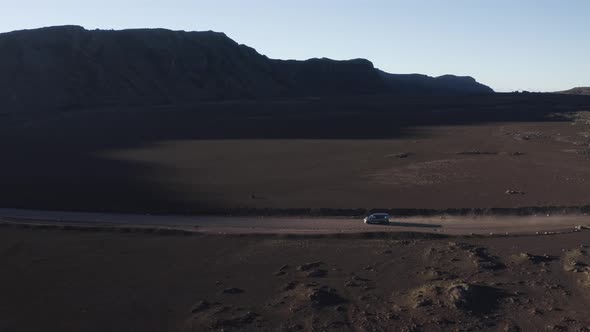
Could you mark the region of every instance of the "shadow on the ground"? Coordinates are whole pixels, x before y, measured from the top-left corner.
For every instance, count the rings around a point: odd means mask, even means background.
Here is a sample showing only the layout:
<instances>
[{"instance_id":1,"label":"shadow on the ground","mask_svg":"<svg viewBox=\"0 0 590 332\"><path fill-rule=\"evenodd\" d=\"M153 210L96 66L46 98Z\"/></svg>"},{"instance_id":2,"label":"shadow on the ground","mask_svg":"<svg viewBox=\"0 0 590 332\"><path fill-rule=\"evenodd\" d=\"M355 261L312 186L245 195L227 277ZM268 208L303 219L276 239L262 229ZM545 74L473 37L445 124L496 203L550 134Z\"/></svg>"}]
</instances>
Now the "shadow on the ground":
<instances>
[{"instance_id":1,"label":"shadow on the ground","mask_svg":"<svg viewBox=\"0 0 590 332\"><path fill-rule=\"evenodd\" d=\"M390 223L383 226L396 227L406 227L427 228L439 228L443 226L439 224L434 224L416 223L406 222L390 221Z\"/></svg>"}]
</instances>

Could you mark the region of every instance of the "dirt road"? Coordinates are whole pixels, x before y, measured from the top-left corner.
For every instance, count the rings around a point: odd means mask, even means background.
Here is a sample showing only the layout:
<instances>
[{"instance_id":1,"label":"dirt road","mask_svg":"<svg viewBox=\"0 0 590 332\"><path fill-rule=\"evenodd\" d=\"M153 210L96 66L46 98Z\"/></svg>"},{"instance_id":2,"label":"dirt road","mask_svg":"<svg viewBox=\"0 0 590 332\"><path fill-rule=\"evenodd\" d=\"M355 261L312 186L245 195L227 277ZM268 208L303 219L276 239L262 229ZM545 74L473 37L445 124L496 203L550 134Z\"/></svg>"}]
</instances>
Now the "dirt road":
<instances>
[{"instance_id":1,"label":"dirt road","mask_svg":"<svg viewBox=\"0 0 590 332\"><path fill-rule=\"evenodd\" d=\"M568 215L512 217L460 217L454 216L397 218L393 217L390 225L366 225L360 219L340 217L226 217L212 216L177 216L99 213L46 211L11 209L0 209L0 219L6 222L35 223L118 226L155 226L195 230L202 233L254 234L258 233L267 234L324 234L382 232L426 232L459 235L496 233L527 234L573 230L577 226L590 225L590 216L580 215Z\"/></svg>"}]
</instances>

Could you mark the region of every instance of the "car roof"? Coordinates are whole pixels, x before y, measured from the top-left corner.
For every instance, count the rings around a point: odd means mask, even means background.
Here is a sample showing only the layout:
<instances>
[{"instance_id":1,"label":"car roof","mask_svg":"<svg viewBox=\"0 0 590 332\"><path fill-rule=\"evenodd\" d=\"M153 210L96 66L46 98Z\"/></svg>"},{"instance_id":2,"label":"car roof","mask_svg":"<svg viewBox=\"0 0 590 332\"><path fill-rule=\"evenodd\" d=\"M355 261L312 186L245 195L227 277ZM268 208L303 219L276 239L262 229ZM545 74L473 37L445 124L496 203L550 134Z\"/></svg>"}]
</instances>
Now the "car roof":
<instances>
[{"instance_id":1,"label":"car roof","mask_svg":"<svg viewBox=\"0 0 590 332\"><path fill-rule=\"evenodd\" d=\"M378 216L385 216L390 214L387 213L374 213L371 215Z\"/></svg>"}]
</instances>

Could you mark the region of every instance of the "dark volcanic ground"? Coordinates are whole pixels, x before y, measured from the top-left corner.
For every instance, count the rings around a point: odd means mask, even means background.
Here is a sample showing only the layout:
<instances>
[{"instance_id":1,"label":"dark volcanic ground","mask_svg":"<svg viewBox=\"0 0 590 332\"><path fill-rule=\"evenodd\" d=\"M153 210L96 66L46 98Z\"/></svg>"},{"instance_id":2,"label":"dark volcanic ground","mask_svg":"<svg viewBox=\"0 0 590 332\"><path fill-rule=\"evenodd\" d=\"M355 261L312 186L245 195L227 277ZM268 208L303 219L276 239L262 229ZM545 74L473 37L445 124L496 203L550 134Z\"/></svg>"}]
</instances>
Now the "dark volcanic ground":
<instances>
[{"instance_id":1,"label":"dark volcanic ground","mask_svg":"<svg viewBox=\"0 0 590 332\"><path fill-rule=\"evenodd\" d=\"M370 96L207 103L173 107L123 107L48 113L2 114L0 125L0 148L2 152L0 206L68 210L185 213L197 213L205 210L228 214L239 208L471 208L570 205L589 205L590 199L586 184L589 180L590 104L588 97L541 94L500 94L487 96L441 97L420 97Z\"/></svg>"},{"instance_id":2,"label":"dark volcanic ground","mask_svg":"<svg viewBox=\"0 0 590 332\"><path fill-rule=\"evenodd\" d=\"M431 238L427 235L377 238L321 238L262 236L161 236L141 234L89 233L1 228L0 233L0 262L3 268L0 277L0 331L200 331L212 329L230 331L295 331L299 330L370 331L387 330L410 331L528 331L541 330L564 331L586 331L590 326L587 310L590 288L588 265L590 260L588 231L560 235L498 238Z\"/></svg>"}]
</instances>

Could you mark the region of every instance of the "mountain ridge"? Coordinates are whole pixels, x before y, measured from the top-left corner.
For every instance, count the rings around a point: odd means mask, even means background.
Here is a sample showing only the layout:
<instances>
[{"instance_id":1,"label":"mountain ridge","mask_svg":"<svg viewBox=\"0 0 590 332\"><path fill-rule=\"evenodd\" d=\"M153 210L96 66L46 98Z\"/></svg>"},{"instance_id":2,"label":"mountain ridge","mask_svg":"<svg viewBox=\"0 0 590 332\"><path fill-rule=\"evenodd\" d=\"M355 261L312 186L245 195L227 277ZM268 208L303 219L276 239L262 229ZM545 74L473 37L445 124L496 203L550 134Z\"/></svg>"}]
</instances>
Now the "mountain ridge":
<instances>
[{"instance_id":1,"label":"mountain ridge","mask_svg":"<svg viewBox=\"0 0 590 332\"><path fill-rule=\"evenodd\" d=\"M164 29L86 30L82 27L69 25L0 33L0 106L6 110L72 109L105 105L146 105L169 104L216 100L361 94L409 94L422 95L445 94L481 94L494 93L491 88L476 82L474 78L449 75L434 78L424 75L411 75L389 74L375 68L372 62L366 59L336 60L325 58L314 58L302 61L271 59L249 46L237 43L222 32L204 31L175 31Z\"/></svg>"},{"instance_id":2,"label":"mountain ridge","mask_svg":"<svg viewBox=\"0 0 590 332\"><path fill-rule=\"evenodd\" d=\"M576 87L568 90L562 91L557 92L557 93L562 94L581 95L590 95L590 87Z\"/></svg>"}]
</instances>

